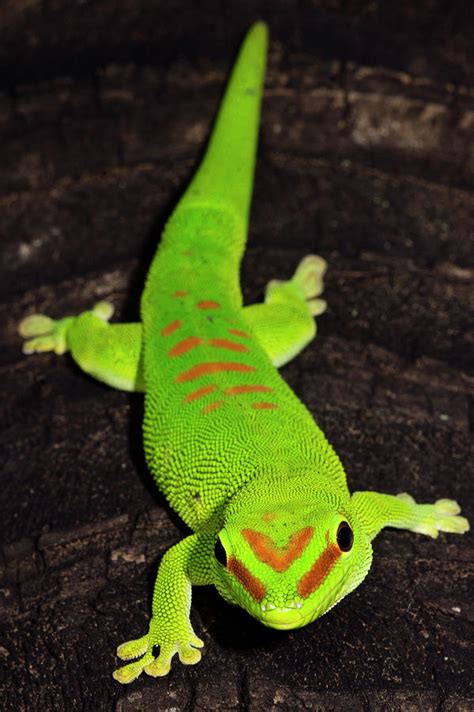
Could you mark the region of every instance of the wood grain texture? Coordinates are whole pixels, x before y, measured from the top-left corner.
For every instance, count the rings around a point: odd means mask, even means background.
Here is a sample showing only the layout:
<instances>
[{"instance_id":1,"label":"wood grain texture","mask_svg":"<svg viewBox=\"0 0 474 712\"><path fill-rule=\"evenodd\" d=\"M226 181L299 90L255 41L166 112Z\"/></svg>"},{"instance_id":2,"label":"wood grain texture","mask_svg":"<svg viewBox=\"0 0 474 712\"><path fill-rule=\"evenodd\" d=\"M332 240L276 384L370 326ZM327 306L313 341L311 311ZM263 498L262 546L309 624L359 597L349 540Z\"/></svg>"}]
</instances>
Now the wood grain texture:
<instances>
[{"instance_id":1,"label":"wood grain texture","mask_svg":"<svg viewBox=\"0 0 474 712\"><path fill-rule=\"evenodd\" d=\"M142 679L125 689L111 679L116 644L144 633L158 557L185 531L156 492L141 455L141 396L117 393L81 374L67 357L23 356L15 324L34 309L56 316L81 311L100 299L112 300L119 319L137 319L140 289L163 223L198 162L235 51L249 23L260 17L271 22L271 44L249 245L242 270L246 303L260 299L268 279L287 277L305 252L319 251L329 263L325 294L330 309L319 321L319 338L283 373L318 419L344 461L351 489L407 490L420 500L457 497L470 520L474 518L472 421L474 158L473 36L469 32L468 3L317 2L204 2L137 3L131 0L76 3L15 0L0 7L0 127L3 166L0 174L1 310L2 319L0 370L3 387L0 452L0 698L2 711L200 710L472 710L468 623L472 618L472 537L441 537L437 542L403 532L384 532L375 542L374 566L364 585L313 626L289 633L267 630L224 603L211 588L196 589L193 621L206 646L202 662L192 670L176 664L167 680Z\"/></svg>"}]
</instances>

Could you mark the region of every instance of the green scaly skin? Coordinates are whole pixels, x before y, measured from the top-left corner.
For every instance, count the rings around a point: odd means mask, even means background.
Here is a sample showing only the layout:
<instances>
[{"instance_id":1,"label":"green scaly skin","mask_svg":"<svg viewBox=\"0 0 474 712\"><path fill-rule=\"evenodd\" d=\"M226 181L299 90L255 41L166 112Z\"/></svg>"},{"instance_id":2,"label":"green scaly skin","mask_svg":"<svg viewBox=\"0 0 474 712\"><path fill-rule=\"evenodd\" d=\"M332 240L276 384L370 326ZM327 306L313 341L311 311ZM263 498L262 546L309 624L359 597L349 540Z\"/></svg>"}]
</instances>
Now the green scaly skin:
<instances>
[{"instance_id":1,"label":"green scaly skin","mask_svg":"<svg viewBox=\"0 0 474 712\"><path fill-rule=\"evenodd\" d=\"M300 627L324 614L364 579L372 561L371 539L386 525L437 536L439 531L462 533L469 528L452 499L419 506L408 494L394 496L370 492L349 493L342 464L306 408L280 377L275 367L286 363L311 341L316 332L314 316L323 312L326 304L320 299L325 262L316 255L304 258L290 281L269 283L264 303L243 308L239 280L239 266L245 243L252 187L267 41L266 25L257 22L248 33L230 79L203 162L167 224L145 286L141 304L141 323L109 325L111 306L102 302L89 312L55 321L39 314L28 317L20 324L25 354L40 351L70 352L82 369L116 388L145 392L144 442L147 460L158 486L194 533L171 548L162 559L156 580L149 632L118 647L119 658L133 661L113 673L118 682L129 683L144 671L151 676L167 675L174 654L186 665L200 661L202 642L193 631L190 621L191 585L214 584L225 599L241 606L267 626L283 629Z\"/></svg>"}]
</instances>

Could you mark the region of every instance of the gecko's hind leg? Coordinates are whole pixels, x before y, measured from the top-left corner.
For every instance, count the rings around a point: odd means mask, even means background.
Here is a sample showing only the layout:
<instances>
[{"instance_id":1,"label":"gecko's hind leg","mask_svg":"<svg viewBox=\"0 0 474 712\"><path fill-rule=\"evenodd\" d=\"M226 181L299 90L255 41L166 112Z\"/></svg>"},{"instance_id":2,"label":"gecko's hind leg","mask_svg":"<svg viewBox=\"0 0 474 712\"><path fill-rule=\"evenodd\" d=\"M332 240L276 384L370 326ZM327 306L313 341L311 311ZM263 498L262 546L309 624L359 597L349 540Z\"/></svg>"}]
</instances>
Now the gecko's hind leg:
<instances>
[{"instance_id":1,"label":"gecko's hind leg","mask_svg":"<svg viewBox=\"0 0 474 712\"><path fill-rule=\"evenodd\" d=\"M272 280L267 285L263 304L251 305L243 309L244 317L250 325L275 366L280 367L296 356L316 335L316 325L314 317L323 313L326 308L326 302L319 298L323 290L323 277L327 266L325 260L315 255L308 255L299 264L292 278L288 281Z\"/></svg>"},{"instance_id":2,"label":"gecko's hind leg","mask_svg":"<svg viewBox=\"0 0 474 712\"><path fill-rule=\"evenodd\" d=\"M76 362L85 372L101 381L121 390L136 391L144 391L141 357L142 328L140 323L107 324L113 313L113 306L107 302L99 302L92 309L75 316L54 320L42 314L34 314L22 320L18 328L20 334L25 340L22 351L26 354L52 351L59 355L69 351Z\"/></svg>"}]
</instances>

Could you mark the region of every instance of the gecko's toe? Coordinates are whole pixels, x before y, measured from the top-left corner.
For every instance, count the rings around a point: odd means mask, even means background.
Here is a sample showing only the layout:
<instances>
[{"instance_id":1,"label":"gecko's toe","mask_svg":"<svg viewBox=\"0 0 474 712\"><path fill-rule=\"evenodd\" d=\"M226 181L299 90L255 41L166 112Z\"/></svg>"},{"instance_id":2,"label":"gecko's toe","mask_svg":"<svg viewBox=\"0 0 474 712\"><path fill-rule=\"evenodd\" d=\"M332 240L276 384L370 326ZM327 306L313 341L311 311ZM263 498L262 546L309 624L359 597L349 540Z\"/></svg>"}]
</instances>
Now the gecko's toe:
<instances>
[{"instance_id":1,"label":"gecko's toe","mask_svg":"<svg viewBox=\"0 0 474 712\"><path fill-rule=\"evenodd\" d=\"M52 332L54 325L54 320L43 314L33 314L22 319L18 325L18 331L21 336L26 339L34 337L47 335Z\"/></svg>"},{"instance_id":2,"label":"gecko's toe","mask_svg":"<svg viewBox=\"0 0 474 712\"><path fill-rule=\"evenodd\" d=\"M93 314L101 319L106 322L110 320L114 313L114 309L113 305L109 302L105 301L100 301L95 304L92 309Z\"/></svg>"},{"instance_id":3,"label":"gecko's toe","mask_svg":"<svg viewBox=\"0 0 474 712\"><path fill-rule=\"evenodd\" d=\"M117 656L123 660L132 660L144 655L148 647L148 634L138 639L128 641L117 647Z\"/></svg>"},{"instance_id":4,"label":"gecko's toe","mask_svg":"<svg viewBox=\"0 0 474 712\"><path fill-rule=\"evenodd\" d=\"M299 264L296 270L292 281L298 284L303 291L306 299L311 299L320 295L324 290L323 279L324 275L327 269L327 263L322 257L312 254L303 258Z\"/></svg>"}]
</instances>

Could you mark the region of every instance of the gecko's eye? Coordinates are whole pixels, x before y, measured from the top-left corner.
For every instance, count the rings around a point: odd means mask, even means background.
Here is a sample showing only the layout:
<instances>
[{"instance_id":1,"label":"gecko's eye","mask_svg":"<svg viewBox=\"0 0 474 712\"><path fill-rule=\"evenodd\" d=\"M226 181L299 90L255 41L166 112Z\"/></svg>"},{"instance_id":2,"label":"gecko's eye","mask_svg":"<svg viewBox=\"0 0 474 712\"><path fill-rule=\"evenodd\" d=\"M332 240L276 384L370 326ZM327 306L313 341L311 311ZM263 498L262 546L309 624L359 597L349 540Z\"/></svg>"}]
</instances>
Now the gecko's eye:
<instances>
[{"instance_id":1,"label":"gecko's eye","mask_svg":"<svg viewBox=\"0 0 474 712\"><path fill-rule=\"evenodd\" d=\"M214 549L214 554L216 559L222 566L227 567L227 555L224 547L221 542L219 538L217 538Z\"/></svg>"},{"instance_id":2,"label":"gecko's eye","mask_svg":"<svg viewBox=\"0 0 474 712\"><path fill-rule=\"evenodd\" d=\"M352 529L346 521L342 521L339 525L337 532L337 543L342 552L347 552L352 548L354 537Z\"/></svg>"}]
</instances>

